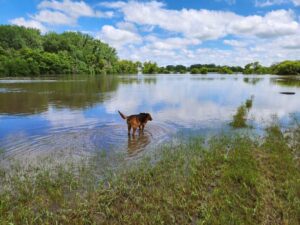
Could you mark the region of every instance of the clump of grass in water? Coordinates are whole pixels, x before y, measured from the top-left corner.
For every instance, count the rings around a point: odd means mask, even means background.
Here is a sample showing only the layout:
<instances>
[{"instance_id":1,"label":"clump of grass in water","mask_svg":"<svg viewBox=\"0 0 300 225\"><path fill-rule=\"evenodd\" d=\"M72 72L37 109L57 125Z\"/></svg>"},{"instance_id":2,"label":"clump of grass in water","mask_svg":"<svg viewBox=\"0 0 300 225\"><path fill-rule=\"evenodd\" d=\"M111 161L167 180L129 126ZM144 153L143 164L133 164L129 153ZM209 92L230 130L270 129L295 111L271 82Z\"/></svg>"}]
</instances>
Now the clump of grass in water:
<instances>
[{"instance_id":1,"label":"clump of grass in water","mask_svg":"<svg viewBox=\"0 0 300 225\"><path fill-rule=\"evenodd\" d=\"M254 96L251 96L251 98L246 100L245 105L245 106L248 110L248 111L252 108L253 104Z\"/></svg>"},{"instance_id":2,"label":"clump of grass in water","mask_svg":"<svg viewBox=\"0 0 300 225\"><path fill-rule=\"evenodd\" d=\"M233 116L233 120L230 124L232 127L237 128L243 128L248 127L247 122L246 124L247 116L248 114L253 105L253 96L251 96L251 98L246 100L245 104L242 105L238 107L236 114Z\"/></svg>"},{"instance_id":3,"label":"clump of grass in water","mask_svg":"<svg viewBox=\"0 0 300 225\"><path fill-rule=\"evenodd\" d=\"M277 125L272 125L267 131L263 141L239 135L214 137L210 140L208 145L203 145L203 139L194 138L177 146L167 146L162 149L160 160L153 164L147 159L135 163L129 167L123 167L121 171L115 171L108 177L99 181L95 187L93 182L86 182L93 179L94 171L87 165L70 165L69 168L59 166L50 170L46 168L33 168L29 171L24 171L20 177L18 173L7 177L6 183L9 187L8 191L0 192L0 224L135 224L270 224L298 224L300 206L299 185L300 173L299 166L294 159L293 147Z\"/></svg>"}]
</instances>

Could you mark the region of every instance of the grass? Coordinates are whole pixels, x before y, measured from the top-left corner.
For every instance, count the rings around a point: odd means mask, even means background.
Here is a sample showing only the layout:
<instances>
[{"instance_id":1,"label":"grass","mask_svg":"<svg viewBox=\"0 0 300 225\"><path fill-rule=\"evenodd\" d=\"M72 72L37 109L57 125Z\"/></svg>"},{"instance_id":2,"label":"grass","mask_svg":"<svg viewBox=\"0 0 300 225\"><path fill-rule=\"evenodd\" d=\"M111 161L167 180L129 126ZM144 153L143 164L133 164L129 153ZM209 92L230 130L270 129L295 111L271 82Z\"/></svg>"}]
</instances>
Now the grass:
<instances>
[{"instance_id":1,"label":"grass","mask_svg":"<svg viewBox=\"0 0 300 225\"><path fill-rule=\"evenodd\" d=\"M229 124L234 128L244 128L248 127L247 122L246 124L247 118L247 116L249 112L253 105L253 101L254 97L252 95L251 98L247 99L245 103L238 107L237 110L236 114L233 117L233 121Z\"/></svg>"},{"instance_id":2,"label":"grass","mask_svg":"<svg viewBox=\"0 0 300 225\"><path fill-rule=\"evenodd\" d=\"M44 162L40 165L30 167L25 170L16 165L3 173L0 177L2 187L0 193L0 224L216 224L300 224L300 186L299 145L300 141L299 126L287 133L283 133L277 125L272 125L266 131L265 137L261 139L238 135L228 136L218 136L211 139L208 144L203 144L203 138L194 138L177 146L166 146L158 152L159 157L153 156L122 167L118 170L101 171L101 180L98 176L97 159L92 163L88 162L61 164L49 167ZM100 160L104 163L107 156L103 155Z\"/></svg>"}]
</instances>

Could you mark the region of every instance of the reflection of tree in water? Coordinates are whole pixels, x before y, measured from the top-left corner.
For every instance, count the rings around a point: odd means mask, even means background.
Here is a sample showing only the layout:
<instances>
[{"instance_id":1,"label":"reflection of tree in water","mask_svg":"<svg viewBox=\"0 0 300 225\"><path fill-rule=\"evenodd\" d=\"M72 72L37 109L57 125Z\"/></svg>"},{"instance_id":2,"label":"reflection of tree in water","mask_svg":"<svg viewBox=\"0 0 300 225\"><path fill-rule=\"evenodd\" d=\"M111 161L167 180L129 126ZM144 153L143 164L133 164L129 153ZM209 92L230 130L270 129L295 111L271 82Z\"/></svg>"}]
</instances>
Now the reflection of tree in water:
<instances>
[{"instance_id":1,"label":"reflection of tree in water","mask_svg":"<svg viewBox=\"0 0 300 225\"><path fill-rule=\"evenodd\" d=\"M157 78L155 77L145 77L144 79L144 83L147 84L156 84L157 80Z\"/></svg>"},{"instance_id":2,"label":"reflection of tree in water","mask_svg":"<svg viewBox=\"0 0 300 225\"><path fill-rule=\"evenodd\" d=\"M119 80L117 76L96 76L92 77L78 77L70 79L52 81L36 82L0 83L0 88L4 88L8 90L7 92L0 92L0 113L19 114L33 114L40 113L47 110L48 106L52 105L59 108L63 108L67 107L73 109L78 109L88 107L103 101L108 97L107 93L117 90Z\"/></svg>"},{"instance_id":3,"label":"reflection of tree in water","mask_svg":"<svg viewBox=\"0 0 300 225\"><path fill-rule=\"evenodd\" d=\"M129 75L125 77L123 76L124 77L120 77L120 80L122 84L140 84L142 83L142 79L140 79L135 76L134 77Z\"/></svg>"},{"instance_id":4,"label":"reflection of tree in water","mask_svg":"<svg viewBox=\"0 0 300 225\"><path fill-rule=\"evenodd\" d=\"M120 82L123 84L142 84L140 83L149 84L156 84L157 79L156 76L148 77L140 77L140 78L136 76L132 76L128 75L129 76L124 76L120 77Z\"/></svg>"},{"instance_id":5,"label":"reflection of tree in water","mask_svg":"<svg viewBox=\"0 0 300 225\"><path fill-rule=\"evenodd\" d=\"M149 134L145 133L140 133L139 135L133 136L129 135L128 138L128 155L131 156L132 156L143 150L150 142L150 138Z\"/></svg>"},{"instance_id":6,"label":"reflection of tree in water","mask_svg":"<svg viewBox=\"0 0 300 225\"><path fill-rule=\"evenodd\" d=\"M261 81L262 81L262 78L253 78L245 77L243 80L245 83L255 85Z\"/></svg>"},{"instance_id":7,"label":"reflection of tree in water","mask_svg":"<svg viewBox=\"0 0 300 225\"><path fill-rule=\"evenodd\" d=\"M286 87L300 87L300 79L299 79L292 77L286 77L282 78L273 78L271 79L271 83L281 86Z\"/></svg>"}]
</instances>

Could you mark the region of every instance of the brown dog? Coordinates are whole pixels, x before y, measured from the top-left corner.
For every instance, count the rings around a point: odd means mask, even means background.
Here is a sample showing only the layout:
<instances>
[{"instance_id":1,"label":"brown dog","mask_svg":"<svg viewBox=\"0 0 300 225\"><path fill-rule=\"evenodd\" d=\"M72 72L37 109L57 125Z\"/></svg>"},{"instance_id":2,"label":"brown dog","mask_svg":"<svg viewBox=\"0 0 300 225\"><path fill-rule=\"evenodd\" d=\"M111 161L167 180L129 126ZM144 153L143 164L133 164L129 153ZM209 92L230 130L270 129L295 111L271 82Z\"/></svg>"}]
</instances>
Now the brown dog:
<instances>
[{"instance_id":1,"label":"brown dog","mask_svg":"<svg viewBox=\"0 0 300 225\"><path fill-rule=\"evenodd\" d=\"M135 115L126 116L119 111L118 111L120 115L122 118L127 120L128 130L128 135L130 135L130 131L132 127L133 131L132 135L135 135L135 132L138 127L139 129L139 130L143 132L145 126L148 121L152 121L152 118L150 114L148 113L142 113Z\"/></svg>"}]
</instances>

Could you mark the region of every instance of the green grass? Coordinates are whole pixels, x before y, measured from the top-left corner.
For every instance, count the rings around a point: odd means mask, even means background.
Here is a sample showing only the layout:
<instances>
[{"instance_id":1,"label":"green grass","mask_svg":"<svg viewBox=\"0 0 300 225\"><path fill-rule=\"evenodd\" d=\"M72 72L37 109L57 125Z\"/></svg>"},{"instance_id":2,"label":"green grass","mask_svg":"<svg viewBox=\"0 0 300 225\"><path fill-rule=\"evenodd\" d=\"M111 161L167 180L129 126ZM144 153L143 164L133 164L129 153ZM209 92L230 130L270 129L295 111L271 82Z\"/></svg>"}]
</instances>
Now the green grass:
<instances>
[{"instance_id":1,"label":"green grass","mask_svg":"<svg viewBox=\"0 0 300 225\"><path fill-rule=\"evenodd\" d=\"M203 138L194 138L177 146L164 146L157 154L139 161L125 165L113 170L99 172L97 166L98 159L94 159L93 163L85 161L75 164L59 164L49 167L43 162L39 165L24 169L17 165L0 176L0 181L2 185L0 193L0 224L213 224L217 225L231 224L299 224L300 218L300 187L299 146L300 141L299 126L288 133L282 133L277 125L273 125L267 129L264 140L237 135L229 136L218 136L211 139L208 144L203 144ZM100 162L105 164L107 155L100 155Z\"/></svg>"},{"instance_id":2,"label":"green grass","mask_svg":"<svg viewBox=\"0 0 300 225\"><path fill-rule=\"evenodd\" d=\"M244 128L248 127L247 122L247 116L249 112L253 105L253 101L254 97L252 95L251 98L247 99L245 103L238 107L237 110L236 114L233 117L233 121L229 124L234 128Z\"/></svg>"}]
</instances>

